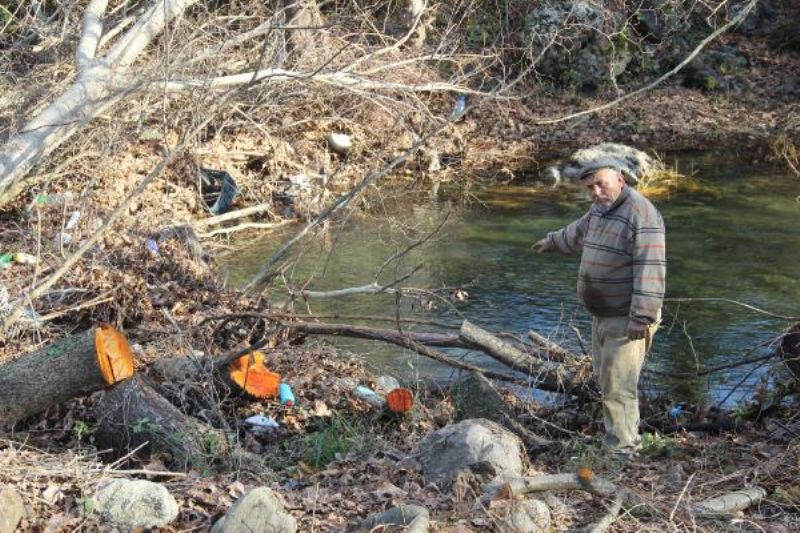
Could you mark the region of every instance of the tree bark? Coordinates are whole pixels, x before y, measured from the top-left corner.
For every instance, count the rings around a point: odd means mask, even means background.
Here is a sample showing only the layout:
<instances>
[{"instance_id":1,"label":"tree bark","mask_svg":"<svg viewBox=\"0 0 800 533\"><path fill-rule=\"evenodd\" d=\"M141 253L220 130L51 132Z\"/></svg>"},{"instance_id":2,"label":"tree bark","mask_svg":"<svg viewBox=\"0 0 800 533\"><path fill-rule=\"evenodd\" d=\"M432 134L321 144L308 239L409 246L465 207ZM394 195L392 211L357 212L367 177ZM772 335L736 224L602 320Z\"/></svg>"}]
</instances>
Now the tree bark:
<instances>
[{"instance_id":1,"label":"tree bark","mask_svg":"<svg viewBox=\"0 0 800 533\"><path fill-rule=\"evenodd\" d=\"M357 326L342 324L327 324L312 322L291 322L285 324L299 332L308 334L341 336L377 340L386 342L397 343L398 337L431 346L448 347L471 348L469 344L460 339L458 335L445 333L401 332L394 330L374 328L365 326Z\"/></svg>"},{"instance_id":2,"label":"tree bark","mask_svg":"<svg viewBox=\"0 0 800 533\"><path fill-rule=\"evenodd\" d=\"M208 467L230 451L230 445L225 434L181 412L155 390L147 378L137 376L120 384L105 394L95 407L95 414L97 419L96 442L101 450L108 449L112 458L120 458L132 452L141 458L154 454L165 454L170 467L182 470Z\"/></svg>"},{"instance_id":3,"label":"tree bark","mask_svg":"<svg viewBox=\"0 0 800 533\"><path fill-rule=\"evenodd\" d=\"M538 382L536 386L547 390L568 392L582 395L586 393L586 389L589 379L589 375L582 375L579 371L564 364L541 360L521 351L468 321L463 321L460 334L463 340L479 348L492 357L507 366L536 378Z\"/></svg>"},{"instance_id":4,"label":"tree bark","mask_svg":"<svg viewBox=\"0 0 800 533\"><path fill-rule=\"evenodd\" d=\"M709 516L730 515L748 508L752 505L759 503L767 495L766 490L760 487L751 487L712 498L698 503L691 506L691 510L694 514L702 516Z\"/></svg>"},{"instance_id":5,"label":"tree bark","mask_svg":"<svg viewBox=\"0 0 800 533\"><path fill-rule=\"evenodd\" d=\"M76 396L98 390L110 384L128 378L132 373L132 359L129 373L121 370L115 375L109 375L101 366L97 346L97 336L102 334L102 329L111 326L100 326L58 341L36 351L24 354L12 361L0 366L0 427L13 424L23 419Z\"/></svg>"}]
</instances>

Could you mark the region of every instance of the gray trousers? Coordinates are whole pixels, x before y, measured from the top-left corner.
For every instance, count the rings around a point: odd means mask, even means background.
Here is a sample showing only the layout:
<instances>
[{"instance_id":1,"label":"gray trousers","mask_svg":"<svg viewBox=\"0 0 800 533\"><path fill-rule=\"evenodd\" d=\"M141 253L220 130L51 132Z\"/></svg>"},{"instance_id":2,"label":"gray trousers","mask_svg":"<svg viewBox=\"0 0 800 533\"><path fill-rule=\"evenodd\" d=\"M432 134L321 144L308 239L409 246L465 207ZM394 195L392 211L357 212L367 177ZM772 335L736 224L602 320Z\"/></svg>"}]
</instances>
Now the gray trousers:
<instances>
[{"instance_id":1,"label":"gray trousers","mask_svg":"<svg viewBox=\"0 0 800 533\"><path fill-rule=\"evenodd\" d=\"M593 374L601 390L605 430L604 447L610 449L636 449L641 441L638 432L639 420L638 383L645 356L651 345L653 337L658 327L658 323L649 327L644 339L630 341L627 336L628 317L594 317L592 324L592 356Z\"/></svg>"}]
</instances>

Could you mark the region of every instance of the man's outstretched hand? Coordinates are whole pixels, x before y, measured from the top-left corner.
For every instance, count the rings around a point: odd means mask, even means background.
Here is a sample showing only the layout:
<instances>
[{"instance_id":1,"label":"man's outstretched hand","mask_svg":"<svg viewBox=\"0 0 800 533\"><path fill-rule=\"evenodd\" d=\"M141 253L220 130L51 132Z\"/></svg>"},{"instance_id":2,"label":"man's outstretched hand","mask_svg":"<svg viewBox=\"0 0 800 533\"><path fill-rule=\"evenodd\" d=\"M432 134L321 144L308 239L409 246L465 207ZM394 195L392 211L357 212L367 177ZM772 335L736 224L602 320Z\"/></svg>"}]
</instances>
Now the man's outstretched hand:
<instances>
[{"instance_id":1,"label":"man's outstretched hand","mask_svg":"<svg viewBox=\"0 0 800 533\"><path fill-rule=\"evenodd\" d=\"M647 331L648 325L634 320L629 320L627 328L627 335L629 340L633 340L644 339Z\"/></svg>"},{"instance_id":2,"label":"man's outstretched hand","mask_svg":"<svg viewBox=\"0 0 800 533\"><path fill-rule=\"evenodd\" d=\"M531 246L531 250L535 251L537 253L543 253L551 251L553 249L548 238L543 238L536 242Z\"/></svg>"}]
</instances>

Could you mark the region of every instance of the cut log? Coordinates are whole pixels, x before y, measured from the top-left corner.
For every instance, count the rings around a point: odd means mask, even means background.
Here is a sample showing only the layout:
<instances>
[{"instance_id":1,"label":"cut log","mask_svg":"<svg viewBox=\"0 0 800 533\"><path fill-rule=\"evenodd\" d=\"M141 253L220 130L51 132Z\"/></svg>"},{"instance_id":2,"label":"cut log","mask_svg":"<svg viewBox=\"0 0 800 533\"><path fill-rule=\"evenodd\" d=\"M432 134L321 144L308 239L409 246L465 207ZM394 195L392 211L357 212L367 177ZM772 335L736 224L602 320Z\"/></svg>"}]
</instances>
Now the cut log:
<instances>
[{"instance_id":1,"label":"cut log","mask_svg":"<svg viewBox=\"0 0 800 533\"><path fill-rule=\"evenodd\" d=\"M133 375L133 356L124 335L109 325L102 325L53 343L42 349L22 355L16 359L0 366L0 427L9 425L76 396L98 390L104 387L126 379Z\"/></svg>"},{"instance_id":2,"label":"cut log","mask_svg":"<svg viewBox=\"0 0 800 533\"><path fill-rule=\"evenodd\" d=\"M712 498L693 505L690 508L693 513L700 516L712 516L729 515L734 514L760 502L767 495L765 490L760 487L751 487Z\"/></svg>"},{"instance_id":3,"label":"cut log","mask_svg":"<svg viewBox=\"0 0 800 533\"><path fill-rule=\"evenodd\" d=\"M582 490L601 497L620 496L622 501L622 507L626 509L647 505L639 496L628 489L619 486L608 480L594 476L593 472L587 468L581 468L577 473L547 474L529 477L519 477L508 479L499 478L489 484L480 499L483 505L489 505L492 500L499 499L512 499L536 492L578 490Z\"/></svg>"},{"instance_id":4,"label":"cut log","mask_svg":"<svg viewBox=\"0 0 800 533\"><path fill-rule=\"evenodd\" d=\"M187 470L195 468L204 469L230 452L230 445L225 434L181 412L155 390L151 382L140 374L133 378L117 385L99 400L95 408L97 423L95 437L98 448L105 451L112 458L117 459L131 453L139 457L147 457L154 454L166 456L166 463L174 469Z\"/></svg>"},{"instance_id":5,"label":"cut log","mask_svg":"<svg viewBox=\"0 0 800 533\"><path fill-rule=\"evenodd\" d=\"M568 365L539 359L524 352L468 321L464 321L459 334L463 340L480 349L501 363L537 379L535 385L543 389L585 395L587 391L590 376L588 372L581 372L579 368L572 368Z\"/></svg>"}]
</instances>

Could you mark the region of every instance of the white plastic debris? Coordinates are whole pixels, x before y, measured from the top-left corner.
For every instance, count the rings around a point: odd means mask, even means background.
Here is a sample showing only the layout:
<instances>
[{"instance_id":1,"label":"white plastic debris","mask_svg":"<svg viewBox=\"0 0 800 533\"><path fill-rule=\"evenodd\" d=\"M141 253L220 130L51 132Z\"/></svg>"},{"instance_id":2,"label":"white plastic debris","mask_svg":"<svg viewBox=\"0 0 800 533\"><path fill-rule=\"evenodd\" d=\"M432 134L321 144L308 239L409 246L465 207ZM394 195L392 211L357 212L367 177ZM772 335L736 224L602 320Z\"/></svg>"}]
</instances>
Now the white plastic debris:
<instances>
[{"instance_id":1,"label":"white plastic debris","mask_svg":"<svg viewBox=\"0 0 800 533\"><path fill-rule=\"evenodd\" d=\"M328 144L333 151L342 155L344 155L348 153L352 147L353 142L351 136L343 133L330 133L327 138Z\"/></svg>"},{"instance_id":2,"label":"white plastic debris","mask_svg":"<svg viewBox=\"0 0 800 533\"><path fill-rule=\"evenodd\" d=\"M279 423L271 417L260 415L254 415L245 419L244 423L249 426L251 431L256 434L265 434L272 430L277 429L280 427Z\"/></svg>"},{"instance_id":3,"label":"white plastic debris","mask_svg":"<svg viewBox=\"0 0 800 533\"><path fill-rule=\"evenodd\" d=\"M71 230L77 225L80 220L82 215L81 211L73 211L65 226L65 230Z\"/></svg>"}]
</instances>

